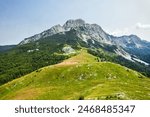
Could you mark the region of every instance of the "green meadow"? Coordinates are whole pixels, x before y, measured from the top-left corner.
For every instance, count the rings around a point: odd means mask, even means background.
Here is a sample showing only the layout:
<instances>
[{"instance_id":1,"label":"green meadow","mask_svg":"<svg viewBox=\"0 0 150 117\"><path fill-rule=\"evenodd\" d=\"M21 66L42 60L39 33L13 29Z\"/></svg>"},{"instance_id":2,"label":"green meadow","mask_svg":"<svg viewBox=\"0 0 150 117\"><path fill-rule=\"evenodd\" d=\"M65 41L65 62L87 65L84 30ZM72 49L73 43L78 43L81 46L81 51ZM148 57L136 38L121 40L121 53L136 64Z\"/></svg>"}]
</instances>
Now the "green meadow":
<instances>
[{"instance_id":1,"label":"green meadow","mask_svg":"<svg viewBox=\"0 0 150 117\"><path fill-rule=\"evenodd\" d=\"M90 54L85 50L83 50L76 55L66 60L61 63L44 67L24 76L9 82L5 84L0 86L0 99L5 100L11 100L11 99L15 100L19 99L20 100L77 100L121 100L141 100L150 99L150 79L137 72L125 67L118 64L113 63L109 62L102 62L98 61L96 57Z\"/></svg>"}]
</instances>

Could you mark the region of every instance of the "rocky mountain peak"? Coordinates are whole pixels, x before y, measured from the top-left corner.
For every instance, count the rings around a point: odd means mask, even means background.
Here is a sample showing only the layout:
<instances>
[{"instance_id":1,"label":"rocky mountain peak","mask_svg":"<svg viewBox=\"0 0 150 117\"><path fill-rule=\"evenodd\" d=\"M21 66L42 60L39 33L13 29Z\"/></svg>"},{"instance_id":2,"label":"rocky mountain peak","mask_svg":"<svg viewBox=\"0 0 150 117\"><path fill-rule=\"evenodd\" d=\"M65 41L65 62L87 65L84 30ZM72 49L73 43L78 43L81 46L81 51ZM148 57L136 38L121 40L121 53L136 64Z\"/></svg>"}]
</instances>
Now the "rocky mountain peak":
<instances>
[{"instance_id":1,"label":"rocky mountain peak","mask_svg":"<svg viewBox=\"0 0 150 117\"><path fill-rule=\"evenodd\" d=\"M79 38L80 38L87 43L89 40L93 40L91 42L97 41L98 42L107 44L111 45L115 45L120 46L124 48L137 48L150 47L150 43L142 40L138 37L135 35L124 36L118 37L112 36L106 33L99 25L95 24L89 24L84 21L85 20L80 19L76 19L76 20L71 19L67 21L66 22L63 26L59 25L59 24L54 26L47 30L43 31L43 32L30 37L23 40L20 44L24 44L32 42L40 39L43 38L54 35L55 34L62 32L70 31L71 29L75 29L77 33L76 33Z\"/></svg>"},{"instance_id":2,"label":"rocky mountain peak","mask_svg":"<svg viewBox=\"0 0 150 117\"><path fill-rule=\"evenodd\" d=\"M74 20L71 19L67 21L63 26L65 30L70 30L71 28L80 27L78 26L83 26L85 23L85 21L81 19L78 19Z\"/></svg>"}]
</instances>

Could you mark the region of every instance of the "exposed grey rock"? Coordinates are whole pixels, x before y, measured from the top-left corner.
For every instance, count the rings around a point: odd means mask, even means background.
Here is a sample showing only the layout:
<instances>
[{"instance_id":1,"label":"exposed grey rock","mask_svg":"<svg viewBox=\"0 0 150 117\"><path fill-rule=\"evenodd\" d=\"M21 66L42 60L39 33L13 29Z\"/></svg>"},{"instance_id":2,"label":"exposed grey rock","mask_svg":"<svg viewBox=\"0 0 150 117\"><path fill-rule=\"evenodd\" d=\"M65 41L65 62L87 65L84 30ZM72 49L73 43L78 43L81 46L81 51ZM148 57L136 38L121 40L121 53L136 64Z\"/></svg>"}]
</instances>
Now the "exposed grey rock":
<instances>
[{"instance_id":1,"label":"exposed grey rock","mask_svg":"<svg viewBox=\"0 0 150 117\"><path fill-rule=\"evenodd\" d=\"M20 41L20 45L32 42L40 39L43 38L54 35L55 34L62 32L66 31L65 30L61 25L56 25L47 30L42 32L42 33L34 35L34 36L24 39L21 43Z\"/></svg>"},{"instance_id":2,"label":"exposed grey rock","mask_svg":"<svg viewBox=\"0 0 150 117\"><path fill-rule=\"evenodd\" d=\"M149 45L148 42L142 40L138 37L135 35L128 35L130 36L125 36L117 37L111 36L112 39L114 44L120 45L122 47L127 48L125 47L130 48L140 48L147 47Z\"/></svg>"},{"instance_id":3,"label":"exposed grey rock","mask_svg":"<svg viewBox=\"0 0 150 117\"><path fill-rule=\"evenodd\" d=\"M66 31L69 31L70 29L82 26L85 24L85 21L81 19L76 19L78 20L68 20L63 26Z\"/></svg>"},{"instance_id":4,"label":"exposed grey rock","mask_svg":"<svg viewBox=\"0 0 150 117\"><path fill-rule=\"evenodd\" d=\"M76 53L74 49L69 46L65 47L63 47L62 51L66 53L64 54L71 54Z\"/></svg>"}]
</instances>

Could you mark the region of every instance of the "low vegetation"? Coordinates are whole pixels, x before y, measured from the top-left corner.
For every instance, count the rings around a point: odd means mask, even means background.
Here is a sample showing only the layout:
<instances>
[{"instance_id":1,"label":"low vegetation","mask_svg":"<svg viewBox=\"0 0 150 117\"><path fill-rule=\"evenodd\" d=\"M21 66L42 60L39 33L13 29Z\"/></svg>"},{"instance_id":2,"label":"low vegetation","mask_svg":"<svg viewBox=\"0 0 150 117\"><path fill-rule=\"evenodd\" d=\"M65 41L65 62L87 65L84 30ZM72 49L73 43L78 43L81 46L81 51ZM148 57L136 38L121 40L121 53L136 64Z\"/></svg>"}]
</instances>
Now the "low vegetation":
<instances>
[{"instance_id":1,"label":"low vegetation","mask_svg":"<svg viewBox=\"0 0 150 117\"><path fill-rule=\"evenodd\" d=\"M0 99L36 99L41 100L46 99L50 99L54 100L59 99L68 99L75 100L73 99L81 100L102 99L107 100L113 99L117 100L124 99L150 99L150 79L141 74L137 72L117 64L105 61L101 62L96 59L98 58L88 53L84 50L77 55L66 60L61 63L44 67L29 74L19 78L0 86Z\"/></svg>"}]
</instances>

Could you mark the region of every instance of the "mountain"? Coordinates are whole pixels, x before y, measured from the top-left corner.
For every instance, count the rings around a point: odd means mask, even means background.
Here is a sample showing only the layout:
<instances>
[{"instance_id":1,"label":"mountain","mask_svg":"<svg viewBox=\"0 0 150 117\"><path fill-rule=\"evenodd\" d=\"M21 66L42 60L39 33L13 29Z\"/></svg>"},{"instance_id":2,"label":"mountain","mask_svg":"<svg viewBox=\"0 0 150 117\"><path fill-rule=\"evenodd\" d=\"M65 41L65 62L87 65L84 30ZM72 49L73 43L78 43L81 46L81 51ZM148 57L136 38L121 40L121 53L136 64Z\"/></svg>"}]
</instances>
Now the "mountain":
<instances>
[{"instance_id":1,"label":"mountain","mask_svg":"<svg viewBox=\"0 0 150 117\"><path fill-rule=\"evenodd\" d=\"M110 40L108 36L102 29L99 25L95 24L90 24L84 23L86 22L81 19L76 19L78 20L68 20L63 26L59 25L54 26L51 28L47 30L42 32L42 33L34 35L34 36L24 39L20 44L20 45L32 42L38 40L42 38L45 38L53 35L59 33L64 33L68 31L73 30L73 29L77 31L77 35L81 38L86 42L86 41L92 39L90 40L95 40L99 42L106 43L108 42L108 44Z\"/></svg>"},{"instance_id":2,"label":"mountain","mask_svg":"<svg viewBox=\"0 0 150 117\"><path fill-rule=\"evenodd\" d=\"M117 37L107 34L99 25L95 24L91 24L85 23L85 21L81 19L76 19L78 20L68 20L63 26L59 25L57 25L39 34L37 34L31 37L27 38L20 43L20 45L28 43L44 38L60 33L64 33L64 34L69 31L74 30L76 31L76 36L77 36L88 45L91 47L96 48L94 47L98 48L100 47L96 45L100 45L103 46L108 45L117 46L118 49L114 50L116 53L117 54L125 58L134 62L139 62L149 66L150 62L150 42L145 41L140 39L140 38L135 35L133 35Z\"/></svg>"},{"instance_id":3,"label":"mountain","mask_svg":"<svg viewBox=\"0 0 150 117\"><path fill-rule=\"evenodd\" d=\"M113 38L114 42L119 45L125 48L145 48L150 46L150 43L142 40L138 37L135 35L131 35L127 36L115 37L112 36L111 38Z\"/></svg>"},{"instance_id":4,"label":"mountain","mask_svg":"<svg viewBox=\"0 0 150 117\"><path fill-rule=\"evenodd\" d=\"M118 45L124 48L124 50L131 54L132 55L137 57L135 58L138 58L146 62L149 64L150 64L150 42L144 41L146 40L141 40L140 38L135 35L130 35L128 36L115 37L113 36L110 37L114 40L114 44Z\"/></svg>"},{"instance_id":5,"label":"mountain","mask_svg":"<svg viewBox=\"0 0 150 117\"><path fill-rule=\"evenodd\" d=\"M0 52L4 52L9 50L15 47L17 45L6 45L4 46L0 46Z\"/></svg>"},{"instance_id":6,"label":"mountain","mask_svg":"<svg viewBox=\"0 0 150 117\"><path fill-rule=\"evenodd\" d=\"M0 87L0 99L8 99L6 100L13 99L19 99L34 100L32 99L41 100L61 100L65 99L72 100L81 100L85 99L89 100L93 99L108 100L112 99L113 100L129 100L133 99L144 100L150 99L150 79L137 72L127 68L120 65L109 62L98 62L95 56L88 54L86 50L82 49L77 55L70 58L58 64L53 65L41 68L29 74L12 81L1 86Z\"/></svg>"},{"instance_id":7,"label":"mountain","mask_svg":"<svg viewBox=\"0 0 150 117\"><path fill-rule=\"evenodd\" d=\"M49 29L33 36L27 38L22 41L15 47L6 52L0 54L0 85L4 84L14 79L18 78L38 69L45 66L52 65L59 63L77 54L84 48L90 54L94 55L97 61L106 62L110 62L122 65L129 68L137 71L148 77L150 76L150 63L149 58L150 60L149 47L149 42L143 41L138 37L134 35L118 37L113 36L106 33L99 25L95 24L89 24L85 22L85 21L81 19L75 20L68 20L63 26L59 25L56 25Z\"/></svg>"}]
</instances>

